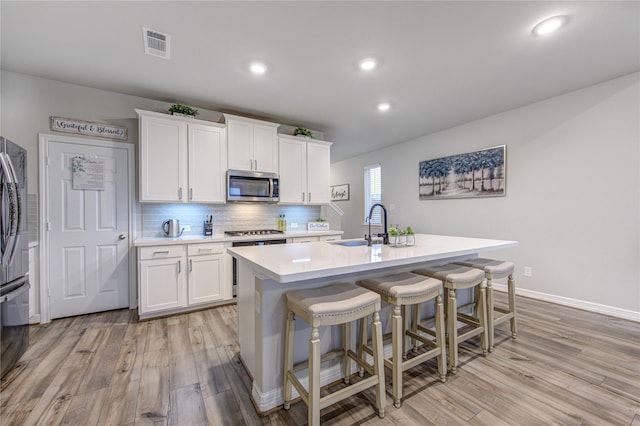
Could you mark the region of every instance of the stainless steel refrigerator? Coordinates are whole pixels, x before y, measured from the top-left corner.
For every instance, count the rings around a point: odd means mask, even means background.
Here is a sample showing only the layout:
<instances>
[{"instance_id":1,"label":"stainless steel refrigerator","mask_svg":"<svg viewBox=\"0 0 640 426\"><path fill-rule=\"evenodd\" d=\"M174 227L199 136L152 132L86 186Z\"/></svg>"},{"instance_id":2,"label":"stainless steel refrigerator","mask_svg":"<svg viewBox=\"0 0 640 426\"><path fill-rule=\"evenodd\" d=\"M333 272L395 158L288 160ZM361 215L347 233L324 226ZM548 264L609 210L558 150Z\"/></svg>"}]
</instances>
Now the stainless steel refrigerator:
<instances>
[{"instance_id":1,"label":"stainless steel refrigerator","mask_svg":"<svg viewBox=\"0 0 640 426\"><path fill-rule=\"evenodd\" d=\"M1 323L0 338L1 342L0 355L1 376L5 375L18 361L27 349L29 342L29 273L27 207L27 154L26 150L0 136L0 238L0 315Z\"/></svg>"}]
</instances>

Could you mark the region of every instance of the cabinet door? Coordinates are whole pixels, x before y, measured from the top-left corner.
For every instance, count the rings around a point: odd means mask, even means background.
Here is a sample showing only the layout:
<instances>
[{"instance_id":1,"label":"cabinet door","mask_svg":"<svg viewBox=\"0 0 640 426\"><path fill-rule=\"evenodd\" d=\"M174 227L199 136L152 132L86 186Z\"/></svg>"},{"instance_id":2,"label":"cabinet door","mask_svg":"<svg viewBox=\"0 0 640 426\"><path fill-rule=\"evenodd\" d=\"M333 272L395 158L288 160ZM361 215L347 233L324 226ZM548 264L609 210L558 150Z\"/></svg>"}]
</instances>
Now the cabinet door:
<instances>
[{"instance_id":1,"label":"cabinet door","mask_svg":"<svg viewBox=\"0 0 640 426\"><path fill-rule=\"evenodd\" d=\"M227 119L228 153L228 167L231 169L253 171L253 161L251 145L252 143L252 133L253 131L251 123Z\"/></svg>"},{"instance_id":2,"label":"cabinet door","mask_svg":"<svg viewBox=\"0 0 640 426\"><path fill-rule=\"evenodd\" d=\"M272 126L263 125L253 123L253 150L254 170L265 172L278 172L278 142L276 128Z\"/></svg>"},{"instance_id":3,"label":"cabinet door","mask_svg":"<svg viewBox=\"0 0 640 426\"><path fill-rule=\"evenodd\" d=\"M330 146L328 145L313 143L308 143L307 146L307 202L310 204L328 204L330 201Z\"/></svg>"},{"instance_id":4,"label":"cabinet door","mask_svg":"<svg viewBox=\"0 0 640 426\"><path fill-rule=\"evenodd\" d=\"M186 283L185 262L186 256L178 258L173 258L146 260L140 262L140 281L139 310L140 316L147 313L183 307L186 306Z\"/></svg>"},{"instance_id":5,"label":"cabinet door","mask_svg":"<svg viewBox=\"0 0 640 426\"><path fill-rule=\"evenodd\" d=\"M186 151L187 129L186 124L175 120L154 117L140 116L139 124L140 128L140 201L169 202L186 202L186 174L187 162Z\"/></svg>"},{"instance_id":6,"label":"cabinet door","mask_svg":"<svg viewBox=\"0 0 640 426\"><path fill-rule=\"evenodd\" d=\"M306 160L307 156L306 151L306 142L302 141L298 141L281 138L279 144L279 162L280 166L279 177L280 204L284 204L288 203L293 204L303 204L306 200L306 181L307 171Z\"/></svg>"},{"instance_id":7,"label":"cabinet door","mask_svg":"<svg viewBox=\"0 0 640 426\"><path fill-rule=\"evenodd\" d=\"M222 290L223 264L223 257L221 253L217 255L206 255L189 257L188 304L192 305L221 300L225 298Z\"/></svg>"},{"instance_id":8,"label":"cabinet door","mask_svg":"<svg viewBox=\"0 0 640 426\"><path fill-rule=\"evenodd\" d=\"M226 161L226 146L225 129L216 127L203 125L188 124L188 161L189 188L187 196L189 202L216 203L224 203L225 199L224 187L225 183Z\"/></svg>"}]
</instances>

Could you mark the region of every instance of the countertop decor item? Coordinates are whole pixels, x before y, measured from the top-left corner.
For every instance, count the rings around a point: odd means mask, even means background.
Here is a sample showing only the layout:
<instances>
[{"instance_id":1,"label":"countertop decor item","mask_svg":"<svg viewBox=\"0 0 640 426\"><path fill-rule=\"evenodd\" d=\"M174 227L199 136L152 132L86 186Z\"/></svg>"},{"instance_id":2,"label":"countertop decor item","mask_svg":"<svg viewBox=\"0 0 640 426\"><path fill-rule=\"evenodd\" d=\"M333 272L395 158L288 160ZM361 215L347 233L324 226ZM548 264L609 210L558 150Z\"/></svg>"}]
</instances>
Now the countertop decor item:
<instances>
[{"instance_id":1,"label":"countertop decor item","mask_svg":"<svg viewBox=\"0 0 640 426\"><path fill-rule=\"evenodd\" d=\"M179 104L173 104L169 109L169 111L172 115L189 117L194 118L200 114L198 110L188 106Z\"/></svg>"},{"instance_id":2,"label":"countertop decor item","mask_svg":"<svg viewBox=\"0 0 640 426\"><path fill-rule=\"evenodd\" d=\"M312 132L308 129L300 127L298 127L294 130L293 134L294 136L298 136L312 138L313 136Z\"/></svg>"},{"instance_id":3,"label":"countertop decor item","mask_svg":"<svg viewBox=\"0 0 640 426\"><path fill-rule=\"evenodd\" d=\"M326 220L322 218L318 218L315 222L308 222L307 227L309 231L325 231L330 229L330 224Z\"/></svg>"}]
</instances>

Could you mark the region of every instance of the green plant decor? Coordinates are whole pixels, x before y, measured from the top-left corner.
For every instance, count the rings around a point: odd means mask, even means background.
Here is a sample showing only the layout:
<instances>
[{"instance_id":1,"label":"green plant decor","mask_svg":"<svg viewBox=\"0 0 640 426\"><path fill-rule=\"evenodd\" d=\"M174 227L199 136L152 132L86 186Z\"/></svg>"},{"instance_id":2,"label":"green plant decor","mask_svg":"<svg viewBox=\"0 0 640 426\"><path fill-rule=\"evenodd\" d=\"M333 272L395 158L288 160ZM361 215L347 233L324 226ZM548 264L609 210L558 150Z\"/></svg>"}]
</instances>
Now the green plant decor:
<instances>
[{"instance_id":1,"label":"green plant decor","mask_svg":"<svg viewBox=\"0 0 640 426\"><path fill-rule=\"evenodd\" d=\"M318 218L317 217L316 222L324 222L327 221L323 218Z\"/></svg>"},{"instance_id":2,"label":"green plant decor","mask_svg":"<svg viewBox=\"0 0 640 426\"><path fill-rule=\"evenodd\" d=\"M308 129L300 127L299 127L295 129L293 133L294 136L302 136L311 138L313 136L312 132Z\"/></svg>"},{"instance_id":3,"label":"green plant decor","mask_svg":"<svg viewBox=\"0 0 640 426\"><path fill-rule=\"evenodd\" d=\"M390 227L392 228L389 228L388 232L390 236L396 236L400 235L400 231L396 228L394 227Z\"/></svg>"},{"instance_id":4,"label":"green plant decor","mask_svg":"<svg viewBox=\"0 0 640 426\"><path fill-rule=\"evenodd\" d=\"M414 232L411 226L408 226L404 231L405 234L408 235L414 235Z\"/></svg>"},{"instance_id":5,"label":"green plant decor","mask_svg":"<svg viewBox=\"0 0 640 426\"><path fill-rule=\"evenodd\" d=\"M175 113L180 114L182 114L194 117L200 114L198 110L185 105L178 104L174 104L169 108L169 112L173 114Z\"/></svg>"}]
</instances>

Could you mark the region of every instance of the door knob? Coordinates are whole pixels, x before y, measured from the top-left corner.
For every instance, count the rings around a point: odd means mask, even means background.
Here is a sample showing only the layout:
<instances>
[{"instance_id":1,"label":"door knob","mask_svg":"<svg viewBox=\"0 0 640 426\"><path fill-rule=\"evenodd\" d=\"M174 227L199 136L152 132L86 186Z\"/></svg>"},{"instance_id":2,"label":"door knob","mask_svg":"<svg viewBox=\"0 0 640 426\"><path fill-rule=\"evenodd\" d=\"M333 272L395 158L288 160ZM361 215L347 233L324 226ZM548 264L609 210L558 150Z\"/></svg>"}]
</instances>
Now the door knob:
<instances>
[{"instance_id":1,"label":"door knob","mask_svg":"<svg viewBox=\"0 0 640 426\"><path fill-rule=\"evenodd\" d=\"M127 239L126 238L126 236L124 234L120 234L118 238L121 240Z\"/></svg>"}]
</instances>

